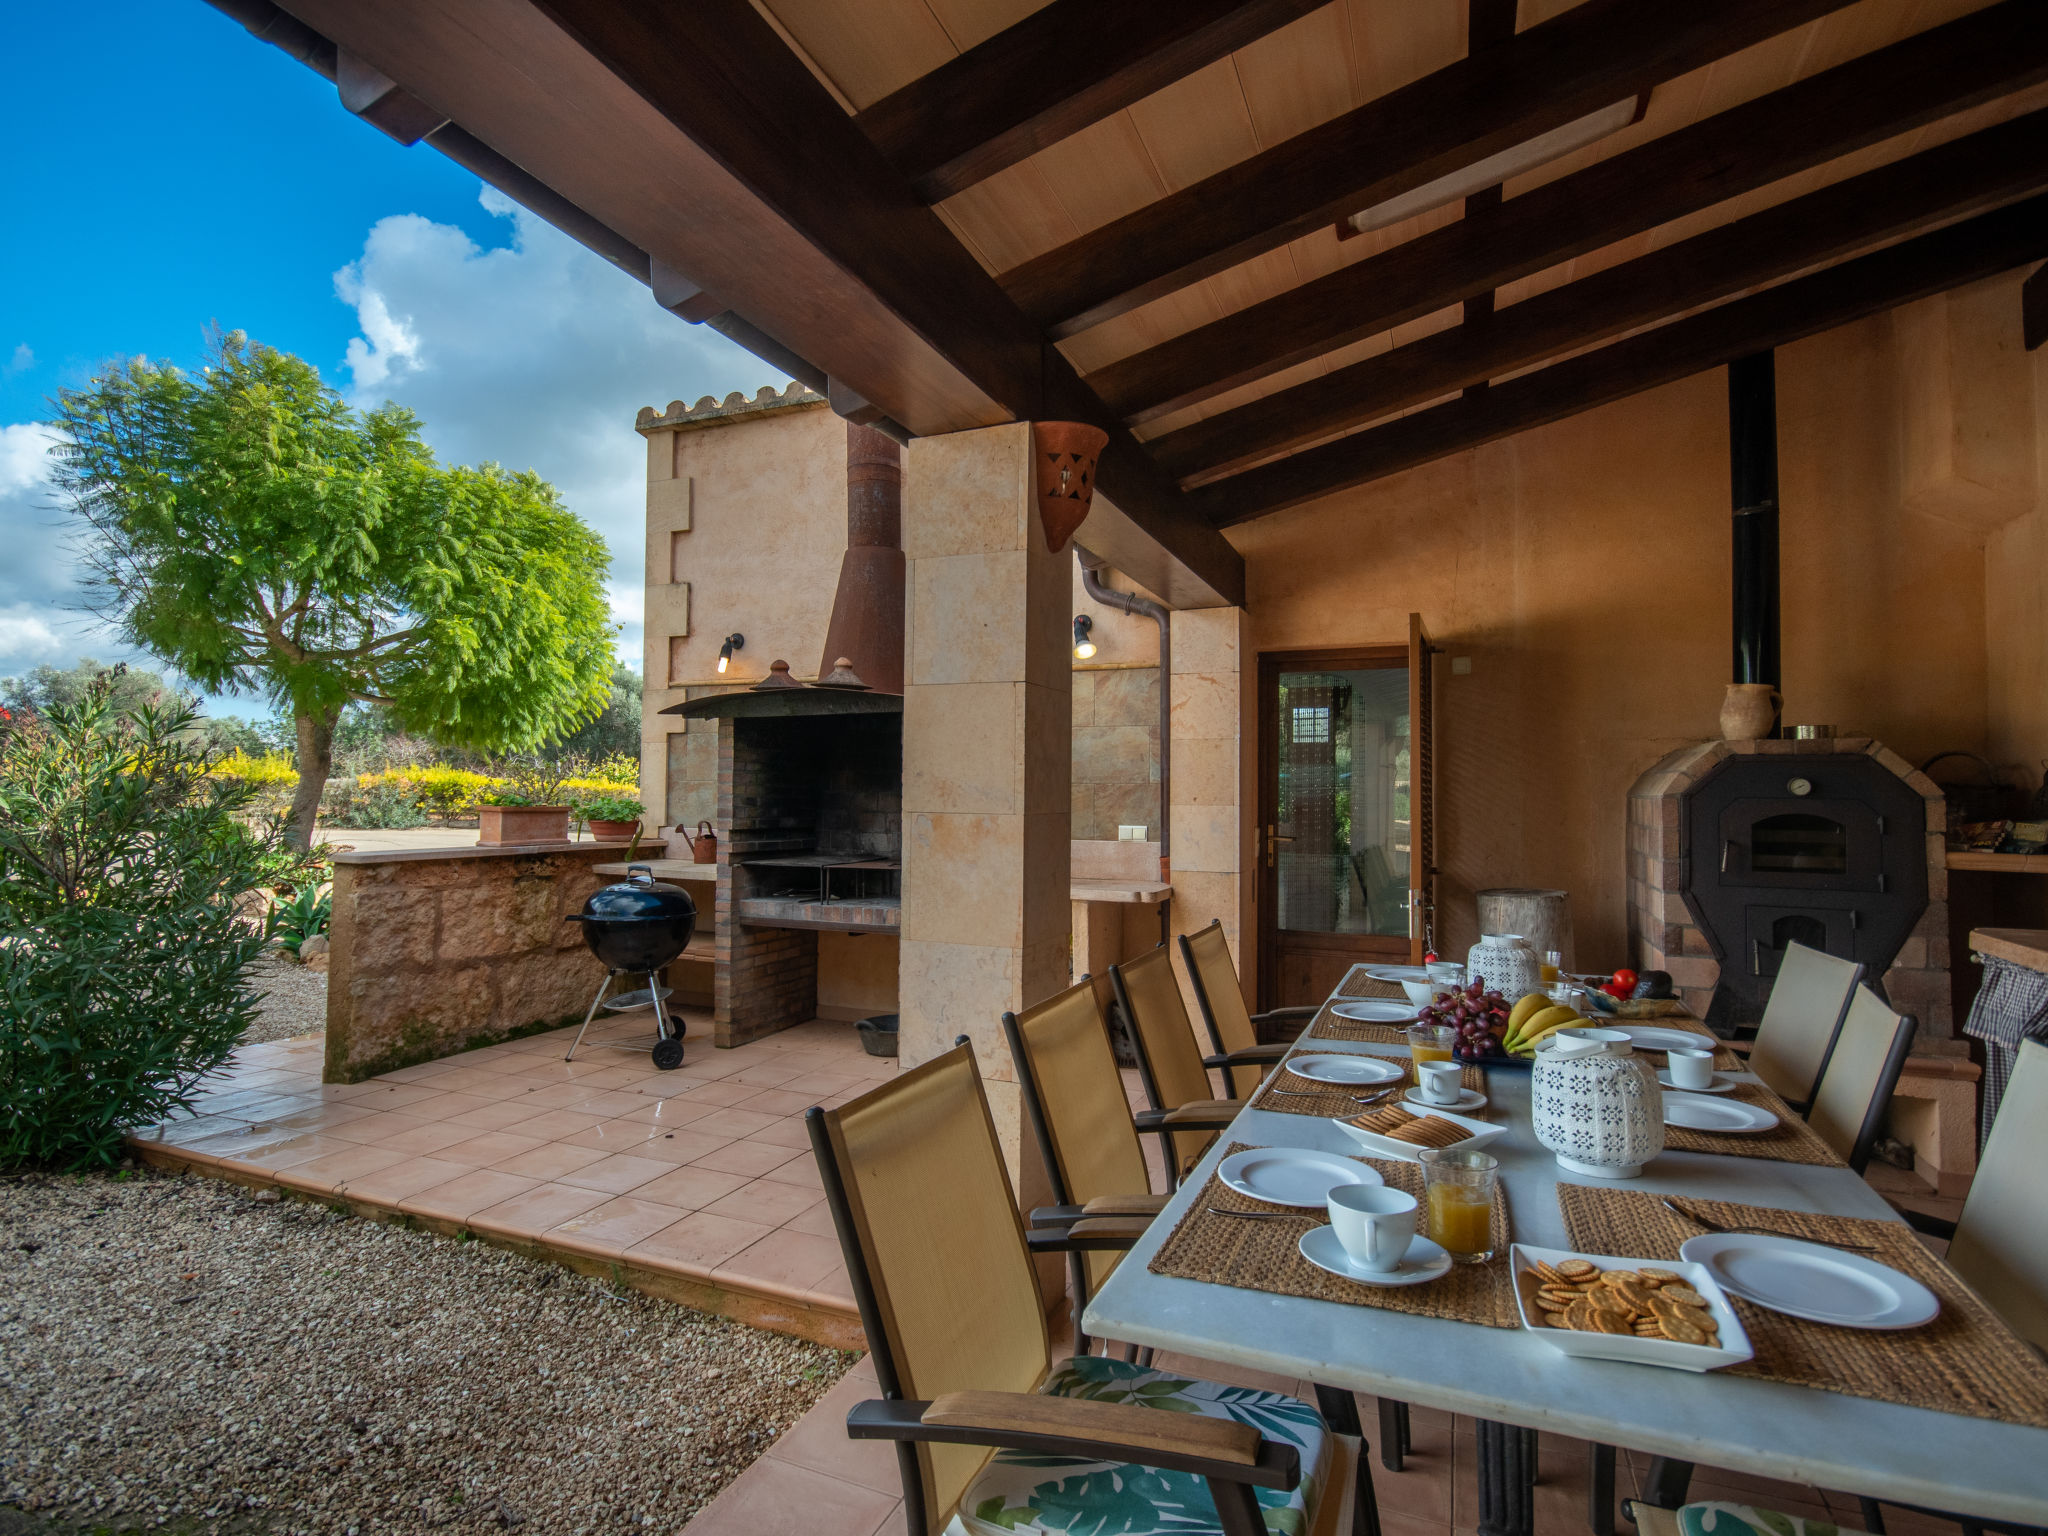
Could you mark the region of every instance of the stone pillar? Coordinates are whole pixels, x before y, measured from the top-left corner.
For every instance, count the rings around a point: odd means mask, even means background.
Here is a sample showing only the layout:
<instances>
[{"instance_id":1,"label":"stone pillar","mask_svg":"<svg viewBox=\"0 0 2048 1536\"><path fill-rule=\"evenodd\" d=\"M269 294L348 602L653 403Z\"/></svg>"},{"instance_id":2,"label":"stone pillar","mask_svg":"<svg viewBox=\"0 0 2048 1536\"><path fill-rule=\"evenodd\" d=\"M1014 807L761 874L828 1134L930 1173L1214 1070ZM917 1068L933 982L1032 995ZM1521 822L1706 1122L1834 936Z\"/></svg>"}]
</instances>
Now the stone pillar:
<instances>
[{"instance_id":1,"label":"stone pillar","mask_svg":"<svg viewBox=\"0 0 2048 1536\"><path fill-rule=\"evenodd\" d=\"M1237 608L1181 609L1172 612L1170 869L1173 891L1170 919L1174 933L1189 933L1220 918L1250 1004L1255 1005L1256 765L1252 695L1257 671L1245 611Z\"/></svg>"},{"instance_id":2,"label":"stone pillar","mask_svg":"<svg viewBox=\"0 0 2048 1536\"><path fill-rule=\"evenodd\" d=\"M941 1054L962 1034L972 1037L995 1117L1025 1204L1045 1203L1036 1147L1021 1131L1020 1104L1001 1030L1001 1014L1042 1000L1067 985L1070 938L1069 834L1071 753L1070 554L1047 552L1035 508L1030 427L1014 424L914 440L905 454L903 541L908 562L903 785L903 908L899 982L900 1052L905 1068Z\"/></svg>"}]
</instances>

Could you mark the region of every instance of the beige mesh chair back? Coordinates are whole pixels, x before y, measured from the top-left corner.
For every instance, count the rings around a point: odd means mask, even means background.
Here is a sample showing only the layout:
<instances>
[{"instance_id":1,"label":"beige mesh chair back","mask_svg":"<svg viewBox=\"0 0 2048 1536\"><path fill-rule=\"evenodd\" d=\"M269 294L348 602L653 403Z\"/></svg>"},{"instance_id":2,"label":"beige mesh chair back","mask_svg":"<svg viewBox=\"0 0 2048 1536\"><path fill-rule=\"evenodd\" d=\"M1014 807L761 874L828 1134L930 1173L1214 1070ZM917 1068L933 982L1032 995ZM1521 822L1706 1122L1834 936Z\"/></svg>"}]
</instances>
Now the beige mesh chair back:
<instances>
[{"instance_id":1,"label":"beige mesh chair back","mask_svg":"<svg viewBox=\"0 0 2048 1536\"><path fill-rule=\"evenodd\" d=\"M1864 967L1794 942L1789 944L1749 1054L1749 1066L1775 1093L1798 1108L1810 1103Z\"/></svg>"},{"instance_id":2,"label":"beige mesh chair back","mask_svg":"<svg viewBox=\"0 0 2048 1536\"><path fill-rule=\"evenodd\" d=\"M1020 1014L1005 1014L1004 1024L1027 1115L1043 1151L1056 1203L1063 1206L1084 1206L1092 1201L1149 1194L1150 1183L1142 1149L1093 984L1086 979ZM1099 1286L1120 1256L1111 1250L1081 1254L1089 1289Z\"/></svg>"},{"instance_id":3,"label":"beige mesh chair back","mask_svg":"<svg viewBox=\"0 0 2048 1536\"><path fill-rule=\"evenodd\" d=\"M1214 1091L1170 961L1169 948L1163 943L1138 958L1109 968L1114 990L1128 1020L1148 1100L1154 1109L1169 1110L1214 1099ZM1175 1177L1213 1140L1213 1133L1176 1133L1171 1137Z\"/></svg>"},{"instance_id":4,"label":"beige mesh chair back","mask_svg":"<svg viewBox=\"0 0 2048 1536\"><path fill-rule=\"evenodd\" d=\"M1897 1015L1866 985L1857 986L1846 1016L1821 1074L1807 1118L1814 1129L1859 1174L1864 1170L1910 1046L1917 1022L1910 1016Z\"/></svg>"},{"instance_id":5,"label":"beige mesh chair back","mask_svg":"<svg viewBox=\"0 0 2048 1536\"><path fill-rule=\"evenodd\" d=\"M1947 1256L1948 1261L2018 1333L2048 1351L2048 1185L2041 1176L2048 1165L2048 1045L2032 1040L2021 1043L2015 1067L1991 1130Z\"/></svg>"},{"instance_id":6,"label":"beige mesh chair back","mask_svg":"<svg viewBox=\"0 0 2048 1536\"><path fill-rule=\"evenodd\" d=\"M971 1050L960 1046L840 1108L808 1112L811 1139L849 1257L849 1277L870 1327L868 1340L883 1394L917 1401L966 1390L1033 1392L1046 1374L1050 1342L1024 1232ZM949 1511L992 1454L986 1447L925 1443L902 1450L915 1458L927 1511Z\"/></svg>"},{"instance_id":7,"label":"beige mesh chair back","mask_svg":"<svg viewBox=\"0 0 2048 1536\"><path fill-rule=\"evenodd\" d=\"M1242 995L1236 968L1219 920L1193 934L1181 936L1180 946L1215 1053L1220 1056L1253 1051L1258 1047L1257 1031ZM1243 1096L1256 1087L1268 1066L1246 1062L1223 1068L1233 1096Z\"/></svg>"}]
</instances>

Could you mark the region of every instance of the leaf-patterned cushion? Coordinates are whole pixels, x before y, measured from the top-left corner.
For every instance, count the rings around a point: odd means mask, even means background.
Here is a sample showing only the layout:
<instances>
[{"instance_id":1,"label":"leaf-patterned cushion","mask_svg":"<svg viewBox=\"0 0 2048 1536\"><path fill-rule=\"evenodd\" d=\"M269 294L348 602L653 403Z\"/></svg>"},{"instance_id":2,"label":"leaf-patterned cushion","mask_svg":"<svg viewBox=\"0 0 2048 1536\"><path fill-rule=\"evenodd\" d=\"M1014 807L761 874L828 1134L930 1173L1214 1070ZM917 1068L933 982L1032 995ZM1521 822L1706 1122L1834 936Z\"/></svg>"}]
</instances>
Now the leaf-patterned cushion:
<instances>
[{"instance_id":1,"label":"leaf-patterned cushion","mask_svg":"<svg viewBox=\"0 0 2048 1536\"><path fill-rule=\"evenodd\" d=\"M1220 1536L1221 1528L1206 1480L1194 1474L1079 1458L1004 1451L993 1458L964 1496L954 1528L976 1536L1008 1536L1038 1532L1070 1536ZM1299 1451L1303 1478L1293 1491L1256 1489L1267 1531L1274 1536L1301 1536L1328 1475L1331 1445L1326 1426L1314 1406L1286 1395L1192 1379L1107 1358L1075 1357L1054 1370L1041 1390L1049 1395L1083 1398L1228 1419L1252 1425L1266 1438L1292 1443Z\"/></svg>"},{"instance_id":2,"label":"leaf-patterned cushion","mask_svg":"<svg viewBox=\"0 0 2048 1536\"><path fill-rule=\"evenodd\" d=\"M1675 1512L1681 1536L1862 1536L1854 1532L1840 1532L1835 1525L1753 1506L1719 1501L1700 1501L1682 1506Z\"/></svg>"}]
</instances>

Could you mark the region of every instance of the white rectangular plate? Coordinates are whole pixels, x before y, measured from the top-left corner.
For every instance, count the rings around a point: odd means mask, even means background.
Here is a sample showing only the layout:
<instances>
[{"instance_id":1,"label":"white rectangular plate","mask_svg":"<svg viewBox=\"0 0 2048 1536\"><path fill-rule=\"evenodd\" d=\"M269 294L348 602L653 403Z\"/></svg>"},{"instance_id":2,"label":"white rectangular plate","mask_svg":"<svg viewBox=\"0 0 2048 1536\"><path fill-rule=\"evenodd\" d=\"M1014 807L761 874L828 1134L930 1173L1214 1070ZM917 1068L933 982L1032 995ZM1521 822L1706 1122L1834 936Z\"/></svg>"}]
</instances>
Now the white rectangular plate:
<instances>
[{"instance_id":1,"label":"white rectangular plate","mask_svg":"<svg viewBox=\"0 0 2048 1536\"><path fill-rule=\"evenodd\" d=\"M1517 1243L1510 1246L1511 1273L1524 1328L1565 1355L1639 1363L1700 1372L1737 1364L1753 1357L1753 1348L1724 1291L1703 1265L1681 1261L1634 1259L1541 1248ZM1680 1343L1667 1339L1579 1332L1533 1322L1537 1277L1532 1266L1535 1259L1554 1265L1572 1258L1583 1259L1603 1271L1655 1267L1680 1275L1706 1302L1722 1341L1718 1347Z\"/></svg>"},{"instance_id":2,"label":"white rectangular plate","mask_svg":"<svg viewBox=\"0 0 2048 1536\"><path fill-rule=\"evenodd\" d=\"M1372 1155L1404 1161L1419 1162L1422 1147L1361 1129L1340 1118L1333 1122ZM1466 1140L1455 1144L1449 1150L1479 1150L1505 1134L1506 1127L1437 1109L1431 1108L1426 1113L1464 1127L1473 1134Z\"/></svg>"}]
</instances>

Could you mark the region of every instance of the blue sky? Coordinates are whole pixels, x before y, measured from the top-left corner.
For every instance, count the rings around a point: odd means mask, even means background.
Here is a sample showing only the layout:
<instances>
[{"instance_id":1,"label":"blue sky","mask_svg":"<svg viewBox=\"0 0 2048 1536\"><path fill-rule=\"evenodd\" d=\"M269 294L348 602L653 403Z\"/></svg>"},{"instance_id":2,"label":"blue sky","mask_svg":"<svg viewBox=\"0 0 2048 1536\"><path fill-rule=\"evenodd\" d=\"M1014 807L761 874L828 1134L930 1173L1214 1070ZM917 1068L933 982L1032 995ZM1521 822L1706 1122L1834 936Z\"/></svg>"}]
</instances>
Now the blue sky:
<instances>
[{"instance_id":1,"label":"blue sky","mask_svg":"<svg viewBox=\"0 0 2048 1536\"><path fill-rule=\"evenodd\" d=\"M194 366L213 324L304 356L358 405L394 398L422 414L428 439L450 461L493 460L544 474L609 541L622 656L638 667L642 443L630 426L638 406L786 382L738 347L658 311L645 288L507 202L426 145L404 149L342 109L331 85L199 0L119 0L91 7L33 7L10 16L0 106L0 206L10 210L10 237L0 241L0 557L0 676L125 652L80 612L61 511L42 482L48 395L84 381L103 360L136 353ZM262 713L254 699L216 701L227 712Z\"/></svg>"}]
</instances>

